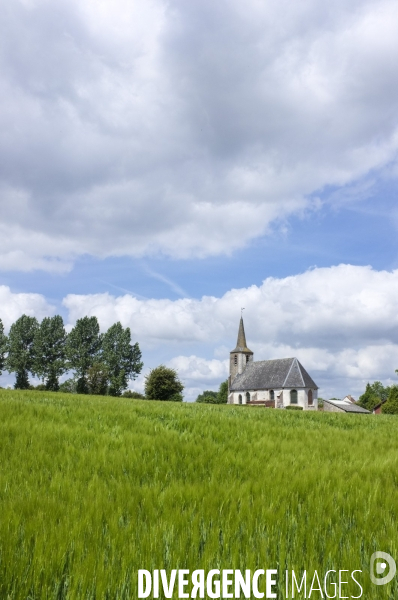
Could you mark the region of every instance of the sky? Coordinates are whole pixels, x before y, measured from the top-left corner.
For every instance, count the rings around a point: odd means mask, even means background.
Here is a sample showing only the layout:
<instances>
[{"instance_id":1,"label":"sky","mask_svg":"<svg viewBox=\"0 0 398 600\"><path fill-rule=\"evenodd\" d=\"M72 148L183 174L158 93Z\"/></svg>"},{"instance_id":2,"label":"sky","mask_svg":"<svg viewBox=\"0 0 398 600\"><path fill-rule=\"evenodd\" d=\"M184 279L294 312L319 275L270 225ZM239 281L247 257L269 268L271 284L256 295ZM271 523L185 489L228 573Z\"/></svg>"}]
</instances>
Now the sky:
<instances>
[{"instance_id":1,"label":"sky","mask_svg":"<svg viewBox=\"0 0 398 600\"><path fill-rule=\"evenodd\" d=\"M257 360L296 356L318 384L321 397L360 396L367 381L398 382L398 200L398 9L395 0L275 1L141 0L0 0L2 15L0 23L0 314L6 329L23 313L39 318L61 313L69 330L83 315L97 315L103 331L117 320L130 328L143 353L144 371L129 387L142 392L145 373L162 363L175 368L185 386L185 398L192 401L203 389L216 389L228 374L229 353L235 345L242 307L248 344ZM0 385L13 385L14 375L2 374Z\"/></svg>"}]
</instances>

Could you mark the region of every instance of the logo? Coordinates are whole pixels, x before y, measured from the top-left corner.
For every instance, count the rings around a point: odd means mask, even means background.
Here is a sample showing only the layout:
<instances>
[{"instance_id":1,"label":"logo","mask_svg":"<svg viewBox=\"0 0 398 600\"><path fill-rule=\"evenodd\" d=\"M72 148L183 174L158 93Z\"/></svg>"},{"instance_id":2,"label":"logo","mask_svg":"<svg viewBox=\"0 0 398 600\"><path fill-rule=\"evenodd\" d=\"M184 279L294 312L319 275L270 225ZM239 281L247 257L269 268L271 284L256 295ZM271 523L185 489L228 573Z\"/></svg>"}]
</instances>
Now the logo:
<instances>
[{"instance_id":1,"label":"logo","mask_svg":"<svg viewBox=\"0 0 398 600\"><path fill-rule=\"evenodd\" d=\"M372 582L376 585L384 585L388 583L392 580L395 575L396 571L396 562L389 553L378 551L372 554L370 562L370 577ZM387 569L387 564L389 568L389 572Z\"/></svg>"}]
</instances>

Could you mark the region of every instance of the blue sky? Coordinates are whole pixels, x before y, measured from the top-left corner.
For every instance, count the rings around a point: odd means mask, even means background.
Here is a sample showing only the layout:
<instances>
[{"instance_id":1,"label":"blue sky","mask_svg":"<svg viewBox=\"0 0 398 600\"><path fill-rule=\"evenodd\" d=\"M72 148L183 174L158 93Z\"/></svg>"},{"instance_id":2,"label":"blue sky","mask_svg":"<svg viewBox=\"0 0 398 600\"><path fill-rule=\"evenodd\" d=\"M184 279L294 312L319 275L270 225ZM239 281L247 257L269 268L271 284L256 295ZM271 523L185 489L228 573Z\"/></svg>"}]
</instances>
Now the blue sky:
<instances>
[{"instance_id":1,"label":"blue sky","mask_svg":"<svg viewBox=\"0 0 398 600\"><path fill-rule=\"evenodd\" d=\"M25 311L38 317L61 312L69 327L84 314L97 314L103 329L117 318L130 327L143 350L145 371L162 362L176 367L185 383L187 400L203 389L216 389L227 373L228 350L234 346L241 306L245 306L246 334L257 359L296 355L318 383L323 396L359 395L369 379L393 383L398 362L396 282L398 278L397 229L398 85L395 74L398 51L398 19L393 1L349 0L321 6L316 0L301 4L250 1L246 3L162 0L102 3L91 0L19 0L3 4L0 103L0 197L3 209L0 224L0 280L5 327ZM142 390L143 376L131 386ZM3 385L12 381L12 376L3 376Z\"/></svg>"}]
</instances>

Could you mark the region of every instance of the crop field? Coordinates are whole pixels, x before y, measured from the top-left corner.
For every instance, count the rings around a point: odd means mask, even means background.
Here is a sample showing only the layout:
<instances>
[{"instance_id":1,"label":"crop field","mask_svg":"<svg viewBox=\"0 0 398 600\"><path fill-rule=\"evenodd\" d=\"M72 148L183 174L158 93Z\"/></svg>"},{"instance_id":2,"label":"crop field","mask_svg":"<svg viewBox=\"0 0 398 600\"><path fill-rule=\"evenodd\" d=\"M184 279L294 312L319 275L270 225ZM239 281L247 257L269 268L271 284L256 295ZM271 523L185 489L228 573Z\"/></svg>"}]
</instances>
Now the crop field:
<instances>
[{"instance_id":1,"label":"crop field","mask_svg":"<svg viewBox=\"0 0 398 600\"><path fill-rule=\"evenodd\" d=\"M398 417L312 413L232 406L179 404L54 393L0 390L0 600L137 599L137 569L241 569L278 569L324 573L329 569L363 570L359 577L366 600L398 598L396 580L385 586L374 586L369 579L369 558L374 551L381 550L398 557L397 513L398 509ZM282 581L277 598L286 598ZM310 598L321 598L321 592L314 591Z\"/></svg>"}]
</instances>

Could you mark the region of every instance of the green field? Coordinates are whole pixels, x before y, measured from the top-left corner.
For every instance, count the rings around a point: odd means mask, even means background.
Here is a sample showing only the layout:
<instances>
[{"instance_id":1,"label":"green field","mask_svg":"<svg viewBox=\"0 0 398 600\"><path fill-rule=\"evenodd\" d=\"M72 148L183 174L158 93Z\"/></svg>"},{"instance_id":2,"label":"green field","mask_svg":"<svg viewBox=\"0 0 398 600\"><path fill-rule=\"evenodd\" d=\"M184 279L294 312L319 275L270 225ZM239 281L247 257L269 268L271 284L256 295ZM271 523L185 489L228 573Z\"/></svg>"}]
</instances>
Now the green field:
<instances>
[{"instance_id":1,"label":"green field","mask_svg":"<svg viewBox=\"0 0 398 600\"><path fill-rule=\"evenodd\" d=\"M54 393L0 390L0 600L51 599L137 599L137 569L244 569L275 568L325 572L329 569L362 569L361 583L364 588L363 598L398 598L396 580L384 587L371 585L368 574L370 554L378 549L398 557L398 418L391 416L329 414L228 406L179 404ZM320 592L314 592L310 598L321 598Z\"/></svg>"}]
</instances>

